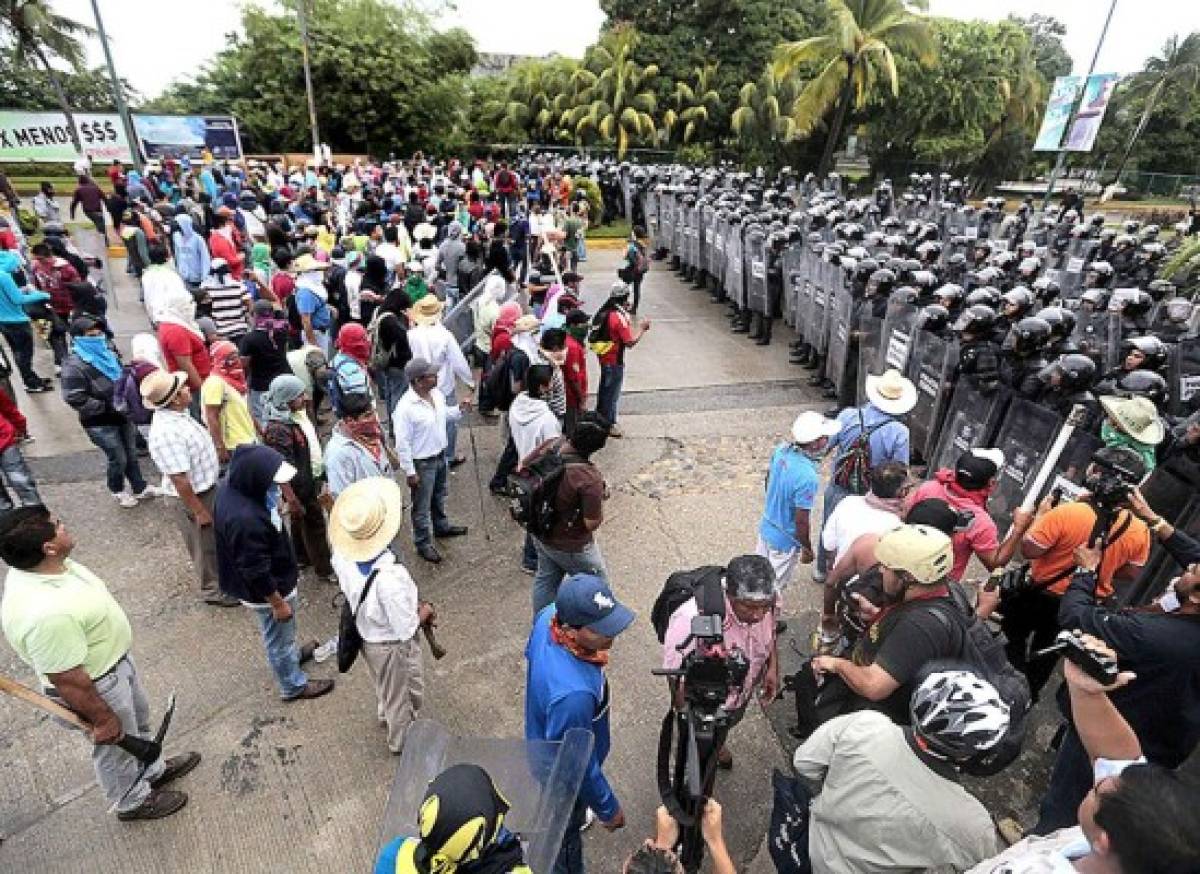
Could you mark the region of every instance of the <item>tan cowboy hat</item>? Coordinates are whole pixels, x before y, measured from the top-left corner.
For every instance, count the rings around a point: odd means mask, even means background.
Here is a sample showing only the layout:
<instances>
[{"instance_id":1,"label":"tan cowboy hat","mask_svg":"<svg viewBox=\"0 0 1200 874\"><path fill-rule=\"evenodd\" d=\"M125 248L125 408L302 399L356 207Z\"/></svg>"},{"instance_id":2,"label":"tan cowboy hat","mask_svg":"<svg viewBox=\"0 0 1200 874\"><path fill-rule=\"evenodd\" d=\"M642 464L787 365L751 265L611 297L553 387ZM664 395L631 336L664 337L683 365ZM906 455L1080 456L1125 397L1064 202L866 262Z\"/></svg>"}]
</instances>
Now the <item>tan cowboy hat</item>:
<instances>
[{"instance_id":1,"label":"tan cowboy hat","mask_svg":"<svg viewBox=\"0 0 1200 874\"><path fill-rule=\"evenodd\" d=\"M338 496L329 518L329 537L334 552L355 561L367 561L380 555L397 535L403 522L403 501L401 489L393 479L382 477L372 477L353 483Z\"/></svg>"},{"instance_id":2,"label":"tan cowboy hat","mask_svg":"<svg viewBox=\"0 0 1200 874\"><path fill-rule=\"evenodd\" d=\"M540 320L534 315L530 314L526 314L517 319L512 328L512 334L518 334L536 331L540 328Z\"/></svg>"},{"instance_id":3,"label":"tan cowboy hat","mask_svg":"<svg viewBox=\"0 0 1200 874\"><path fill-rule=\"evenodd\" d=\"M410 312L415 323L422 325L431 325L439 322L445 305L443 301L438 298L433 294L427 294L411 306Z\"/></svg>"},{"instance_id":4,"label":"tan cowboy hat","mask_svg":"<svg viewBox=\"0 0 1200 874\"><path fill-rule=\"evenodd\" d=\"M330 265L327 263L319 261L310 254L305 254L294 260L290 266L290 271L297 274L314 271L323 271L328 269Z\"/></svg>"},{"instance_id":5,"label":"tan cowboy hat","mask_svg":"<svg viewBox=\"0 0 1200 874\"><path fill-rule=\"evenodd\" d=\"M1165 429L1154 404L1150 399L1143 397L1126 398L1115 396L1100 397L1100 403L1105 412L1119 429L1140 443L1152 446L1158 445L1165 437Z\"/></svg>"},{"instance_id":6,"label":"tan cowboy hat","mask_svg":"<svg viewBox=\"0 0 1200 874\"><path fill-rule=\"evenodd\" d=\"M144 376L140 388L140 392L145 406L151 409L161 409L168 405L178 392L181 387L187 383L187 374L182 372L169 372L161 369L157 369Z\"/></svg>"},{"instance_id":7,"label":"tan cowboy hat","mask_svg":"<svg viewBox=\"0 0 1200 874\"><path fill-rule=\"evenodd\" d=\"M889 415L898 416L906 414L915 407L917 399L916 387L895 368L887 370L882 376L868 374L865 381L865 390L868 400L876 407Z\"/></svg>"}]
</instances>

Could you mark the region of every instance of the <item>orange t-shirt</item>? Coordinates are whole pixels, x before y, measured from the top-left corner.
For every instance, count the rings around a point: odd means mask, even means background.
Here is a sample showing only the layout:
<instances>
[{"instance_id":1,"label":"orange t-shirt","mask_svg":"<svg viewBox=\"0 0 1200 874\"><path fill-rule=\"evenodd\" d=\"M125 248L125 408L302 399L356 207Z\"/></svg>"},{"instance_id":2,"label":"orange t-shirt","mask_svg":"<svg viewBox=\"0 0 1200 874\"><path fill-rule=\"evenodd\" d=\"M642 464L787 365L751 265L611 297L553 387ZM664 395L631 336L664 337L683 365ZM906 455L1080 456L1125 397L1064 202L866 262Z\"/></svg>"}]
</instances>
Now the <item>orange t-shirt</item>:
<instances>
[{"instance_id":1,"label":"orange t-shirt","mask_svg":"<svg viewBox=\"0 0 1200 874\"><path fill-rule=\"evenodd\" d=\"M1030 561L1031 577L1034 582L1051 578L1075 566L1074 549L1088 541L1096 520L1096 513L1090 505L1082 502L1069 502L1055 507L1037 520L1025 536L1049 550L1046 554ZM1118 512L1112 524L1112 533L1125 529L1119 537L1109 543L1104 552L1098 572L1097 595L1107 597L1113 593L1112 579L1115 573L1126 564L1144 565L1149 557L1151 541L1149 530L1142 520L1131 518L1128 510ZM1047 591L1062 595L1070 585L1070 575L1048 587Z\"/></svg>"}]
</instances>

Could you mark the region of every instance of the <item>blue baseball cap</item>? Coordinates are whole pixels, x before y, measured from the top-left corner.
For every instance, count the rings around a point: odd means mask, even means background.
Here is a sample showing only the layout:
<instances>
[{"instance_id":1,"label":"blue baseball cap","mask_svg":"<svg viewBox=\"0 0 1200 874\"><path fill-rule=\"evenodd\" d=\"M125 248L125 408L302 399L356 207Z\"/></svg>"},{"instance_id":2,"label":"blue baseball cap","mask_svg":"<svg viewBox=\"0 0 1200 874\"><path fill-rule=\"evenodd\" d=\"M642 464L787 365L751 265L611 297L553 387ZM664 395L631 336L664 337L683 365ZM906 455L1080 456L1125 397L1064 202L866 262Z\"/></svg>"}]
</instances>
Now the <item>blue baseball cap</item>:
<instances>
[{"instance_id":1,"label":"blue baseball cap","mask_svg":"<svg viewBox=\"0 0 1200 874\"><path fill-rule=\"evenodd\" d=\"M630 626L636 617L632 611L617 601L611 590L602 578L589 574L576 574L566 578L560 586L556 597L555 606L558 619L565 625L577 628L586 628L602 636L614 638Z\"/></svg>"}]
</instances>

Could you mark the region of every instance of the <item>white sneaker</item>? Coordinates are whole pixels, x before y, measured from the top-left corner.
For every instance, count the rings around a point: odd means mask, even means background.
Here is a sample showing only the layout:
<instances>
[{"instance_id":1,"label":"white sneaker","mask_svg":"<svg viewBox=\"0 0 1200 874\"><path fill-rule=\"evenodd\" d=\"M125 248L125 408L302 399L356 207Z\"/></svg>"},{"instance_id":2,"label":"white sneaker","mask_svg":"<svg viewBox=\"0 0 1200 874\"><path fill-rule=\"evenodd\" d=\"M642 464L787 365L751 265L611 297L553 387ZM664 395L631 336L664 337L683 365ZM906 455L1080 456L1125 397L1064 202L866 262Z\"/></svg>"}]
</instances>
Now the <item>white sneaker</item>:
<instances>
[{"instance_id":1,"label":"white sneaker","mask_svg":"<svg viewBox=\"0 0 1200 874\"><path fill-rule=\"evenodd\" d=\"M139 500L127 491L123 491L114 494L113 496L121 508L132 508L137 506Z\"/></svg>"},{"instance_id":2,"label":"white sneaker","mask_svg":"<svg viewBox=\"0 0 1200 874\"><path fill-rule=\"evenodd\" d=\"M152 485L147 485L142 491L133 496L137 500L145 500L157 497L166 497L166 492L162 488Z\"/></svg>"}]
</instances>

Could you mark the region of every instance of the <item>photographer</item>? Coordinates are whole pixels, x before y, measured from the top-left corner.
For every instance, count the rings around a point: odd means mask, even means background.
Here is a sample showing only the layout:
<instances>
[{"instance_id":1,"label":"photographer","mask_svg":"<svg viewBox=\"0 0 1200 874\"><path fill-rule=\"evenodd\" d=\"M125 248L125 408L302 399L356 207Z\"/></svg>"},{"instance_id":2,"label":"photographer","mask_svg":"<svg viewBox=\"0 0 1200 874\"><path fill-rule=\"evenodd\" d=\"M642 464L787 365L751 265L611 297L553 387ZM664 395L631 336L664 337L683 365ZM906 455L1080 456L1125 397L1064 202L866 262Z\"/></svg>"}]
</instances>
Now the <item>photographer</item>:
<instances>
[{"instance_id":1,"label":"photographer","mask_svg":"<svg viewBox=\"0 0 1200 874\"><path fill-rule=\"evenodd\" d=\"M730 716L729 729L740 722L757 687L764 704L774 700L780 689L779 670L774 614L776 604L774 571L769 560L760 555L742 555L731 560L724 576L725 608L722 648L728 653L740 652L749 666L742 684L729 690L724 706ZM685 655L695 649L694 640L680 651L680 646L692 635L692 621L701 611L695 596L678 608L671 616L663 641L663 669L678 670L683 663ZM727 746L722 745L717 752L718 766L724 769L732 768L733 758ZM685 685L681 681L676 704L682 707Z\"/></svg>"},{"instance_id":2,"label":"photographer","mask_svg":"<svg viewBox=\"0 0 1200 874\"><path fill-rule=\"evenodd\" d=\"M1115 580L1135 580L1149 557L1150 535L1146 524L1128 510L1127 494L1144 476L1145 468L1138 453L1124 447L1104 447L1096 452L1085 476L1086 495L1079 500L1052 506L1049 499L1044 500L1020 547L1023 556L1030 560L1028 575L1015 587L1005 589L1000 607L1004 617L1000 626L1008 640L1007 653L1012 664L1026 675L1035 698L1054 670L1055 658L1046 657L1033 658L1031 654L1051 645L1059 629L1059 606L1076 566L1075 550L1099 537L1102 559L1097 566L1097 594L1101 599L1113 596ZM987 616L996 607L1000 593L981 592L980 616Z\"/></svg>"},{"instance_id":3,"label":"photographer","mask_svg":"<svg viewBox=\"0 0 1200 874\"><path fill-rule=\"evenodd\" d=\"M1137 674L1137 683L1110 691L1112 703L1137 734L1147 759L1168 768L1177 768L1200 742L1200 563L1200 543L1156 515L1136 489L1128 497L1132 512L1147 524L1183 569L1159 600L1149 607L1110 610L1097 597L1100 550L1083 546L1076 551L1077 568L1058 610L1058 621L1064 629L1079 629L1100 639L1119 653L1124 668ZM1076 727L1068 724L1035 832L1042 834L1075 823L1075 810L1091 786L1091 770Z\"/></svg>"},{"instance_id":4,"label":"photographer","mask_svg":"<svg viewBox=\"0 0 1200 874\"><path fill-rule=\"evenodd\" d=\"M646 840L626 861L621 874L684 874L684 869L675 852L680 840L680 826L664 806L660 806L656 811L655 838ZM714 798L706 802L701 818L700 827L704 843L712 859L712 874L735 874L735 868L724 841L722 821L722 807Z\"/></svg>"}]
</instances>

